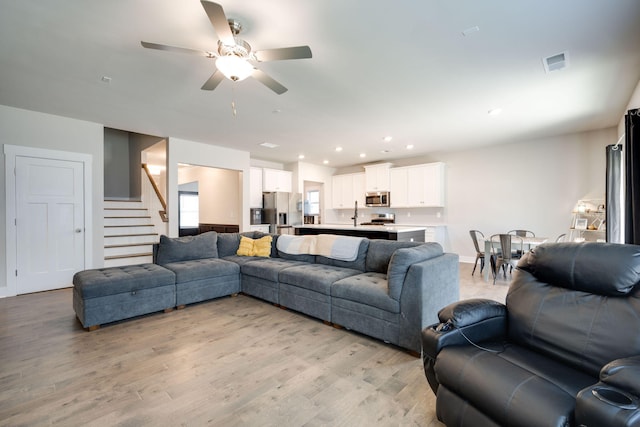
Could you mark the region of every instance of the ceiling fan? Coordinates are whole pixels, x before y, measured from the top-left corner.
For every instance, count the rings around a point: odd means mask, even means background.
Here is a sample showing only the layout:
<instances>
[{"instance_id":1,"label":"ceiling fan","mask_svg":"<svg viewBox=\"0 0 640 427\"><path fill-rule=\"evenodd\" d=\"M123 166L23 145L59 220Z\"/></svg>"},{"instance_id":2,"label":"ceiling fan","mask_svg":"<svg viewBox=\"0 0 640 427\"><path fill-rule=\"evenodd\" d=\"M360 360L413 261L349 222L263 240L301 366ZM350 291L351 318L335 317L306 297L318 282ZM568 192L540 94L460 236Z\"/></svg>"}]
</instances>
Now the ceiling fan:
<instances>
[{"instance_id":1,"label":"ceiling fan","mask_svg":"<svg viewBox=\"0 0 640 427\"><path fill-rule=\"evenodd\" d=\"M227 18L221 5L207 0L200 1L219 38L217 48L215 52L192 49L141 41L142 46L146 48L198 55L216 59L215 64L216 70L200 89L207 90L214 90L225 77L233 81L240 81L251 76L278 94L285 93L288 89L262 71L252 65L250 61L260 62L280 60L312 58L310 46L300 46L253 51L250 45L245 41L237 37L243 28L238 21Z\"/></svg>"}]
</instances>

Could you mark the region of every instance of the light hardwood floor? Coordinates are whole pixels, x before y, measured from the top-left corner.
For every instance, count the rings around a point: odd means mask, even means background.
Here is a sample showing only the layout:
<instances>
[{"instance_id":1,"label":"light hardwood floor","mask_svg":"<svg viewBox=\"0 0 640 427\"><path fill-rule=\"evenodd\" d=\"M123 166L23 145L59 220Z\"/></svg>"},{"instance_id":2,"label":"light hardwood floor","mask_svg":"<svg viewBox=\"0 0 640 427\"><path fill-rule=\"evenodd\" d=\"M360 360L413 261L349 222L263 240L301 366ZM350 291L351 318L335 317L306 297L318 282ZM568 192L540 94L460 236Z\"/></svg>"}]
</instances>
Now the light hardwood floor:
<instances>
[{"instance_id":1,"label":"light hardwood floor","mask_svg":"<svg viewBox=\"0 0 640 427\"><path fill-rule=\"evenodd\" d=\"M400 426L442 426L435 418L435 400L423 374L421 360L397 348L352 332L335 329L316 320L243 295L192 305L183 310L155 314L109 325L90 333L82 329L73 312L71 289L65 289L10 298L0 299L0 425L121 426ZM479 271L471 278L471 264L461 264L461 298L484 297L504 301L508 282L500 278L495 285L482 281Z\"/></svg>"}]
</instances>

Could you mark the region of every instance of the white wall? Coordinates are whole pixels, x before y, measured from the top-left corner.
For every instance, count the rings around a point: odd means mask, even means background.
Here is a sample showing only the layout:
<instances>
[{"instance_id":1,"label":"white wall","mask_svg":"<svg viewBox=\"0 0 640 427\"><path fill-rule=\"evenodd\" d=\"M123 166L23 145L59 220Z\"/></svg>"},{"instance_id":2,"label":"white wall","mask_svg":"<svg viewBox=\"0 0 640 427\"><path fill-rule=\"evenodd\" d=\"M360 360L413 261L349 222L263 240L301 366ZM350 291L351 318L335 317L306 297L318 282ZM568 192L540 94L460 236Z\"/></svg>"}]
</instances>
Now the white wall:
<instances>
[{"instance_id":1,"label":"white wall","mask_svg":"<svg viewBox=\"0 0 640 427\"><path fill-rule=\"evenodd\" d=\"M605 146L616 141L616 128L511 144L486 147L473 150L440 154L437 159L447 164L447 197L443 220L448 224L448 248L464 257L472 258L475 254L468 231L472 229L479 229L486 235L522 228L534 231L537 235L553 238L568 231L572 210L579 198L605 197Z\"/></svg>"},{"instance_id":2,"label":"white wall","mask_svg":"<svg viewBox=\"0 0 640 427\"><path fill-rule=\"evenodd\" d=\"M173 237L178 236L178 163L240 171L238 189L242 189L242 193L237 211L240 216L238 223L241 231L249 230L249 194L250 160L249 153L242 151L172 137L168 139L167 150L167 204L169 219L169 235ZM199 191L203 191L202 186Z\"/></svg>"},{"instance_id":3,"label":"white wall","mask_svg":"<svg viewBox=\"0 0 640 427\"><path fill-rule=\"evenodd\" d=\"M130 197L130 167L129 132L107 128L104 131L104 169L106 172L104 178L104 197L110 199L128 200ZM140 175L138 170L135 172ZM138 178L137 183L141 182Z\"/></svg>"},{"instance_id":4,"label":"white wall","mask_svg":"<svg viewBox=\"0 0 640 427\"><path fill-rule=\"evenodd\" d=\"M392 160L394 167L439 161L446 163L445 184L445 208L426 208L404 209L374 208L365 210L363 214L391 212L396 213L396 223L403 225L421 225L446 224L445 251L459 253L462 261L473 262L475 253L468 231L477 228L487 236L517 228L533 230L538 236L556 238L559 234L568 232L572 210L579 199L605 197L605 146L616 142L616 128L609 129L508 144L483 147L470 150L434 153L428 156ZM350 223L351 210L332 210L333 218L337 223Z\"/></svg>"},{"instance_id":5,"label":"white wall","mask_svg":"<svg viewBox=\"0 0 640 427\"><path fill-rule=\"evenodd\" d=\"M0 144L23 146L88 154L92 156L92 191L93 195L92 206L92 218L93 230L86 230L92 233L92 242L93 265L87 267L101 267L104 261L103 238L103 194L104 189L103 170L104 155L103 146L104 131L102 125L73 119L9 107L0 105ZM0 252L1 256L0 265L0 289L6 287L6 255L5 210L0 208ZM5 161L0 163L0 198L6 207L5 180ZM0 290L0 296L4 293Z\"/></svg>"},{"instance_id":6,"label":"white wall","mask_svg":"<svg viewBox=\"0 0 640 427\"><path fill-rule=\"evenodd\" d=\"M618 137L622 136L625 132L625 118L624 116L628 110L633 109L640 108L640 80L633 93L630 98L629 102L623 113L620 121L618 127Z\"/></svg>"},{"instance_id":7,"label":"white wall","mask_svg":"<svg viewBox=\"0 0 640 427\"><path fill-rule=\"evenodd\" d=\"M195 167L179 168L178 181L179 185L185 183L194 181L198 183L199 203L199 222L211 224L239 224L242 216L238 210L241 204L240 199L241 191L238 171L232 170L208 167L194 166Z\"/></svg>"}]
</instances>

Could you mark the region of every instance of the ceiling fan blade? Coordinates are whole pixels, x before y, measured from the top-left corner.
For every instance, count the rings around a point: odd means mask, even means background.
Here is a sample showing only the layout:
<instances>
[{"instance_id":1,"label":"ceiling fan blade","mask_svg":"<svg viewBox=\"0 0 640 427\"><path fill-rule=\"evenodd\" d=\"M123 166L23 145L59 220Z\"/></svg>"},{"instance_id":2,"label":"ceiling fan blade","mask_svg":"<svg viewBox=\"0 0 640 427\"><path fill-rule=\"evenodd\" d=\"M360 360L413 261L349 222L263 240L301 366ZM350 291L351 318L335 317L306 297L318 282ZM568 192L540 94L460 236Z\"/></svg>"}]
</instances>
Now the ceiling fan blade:
<instances>
[{"instance_id":1,"label":"ceiling fan blade","mask_svg":"<svg viewBox=\"0 0 640 427\"><path fill-rule=\"evenodd\" d=\"M254 52L257 61L261 62L279 60L299 59L310 58L313 56L309 46L297 46L295 47L280 48L263 50Z\"/></svg>"},{"instance_id":2,"label":"ceiling fan blade","mask_svg":"<svg viewBox=\"0 0 640 427\"><path fill-rule=\"evenodd\" d=\"M236 44L231 30L226 16L222 7L222 6L216 3L205 0L201 0L202 5L221 42L225 45L232 46Z\"/></svg>"},{"instance_id":3,"label":"ceiling fan blade","mask_svg":"<svg viewBox=\"0 0 640 427\"><path fill-rule=\"evenodd\" d=\"M262 83L273 91L279 95L285 93L288 89L282 85L262 71L254 67L252 74L251 74L254 78Z\"/></svg>"},{"instance_id":4,"label":"ceiling fan blade","mask_svg":"<svg viewBox=\"0 0 640 427\"><path fill-rule=\"evenodd\" d=\"M178 47L160 44L142 41L141 40L141 45L146 48L159 50L176 52L180 53L193 54L210 58L217 56L213 53L194 49Z\"/></svg>"},{"instance_id":5,"label":"ceiling fan blade","mask_svg":"<svg viewBox=\"0 0 640 427\"><path fill-rule=\"evenodd\" d=\"M214 90L220 83L224 78L223 74L217 70L216 70L205 83L201 88L203 90Z\"/></svg>"}]
</instances>

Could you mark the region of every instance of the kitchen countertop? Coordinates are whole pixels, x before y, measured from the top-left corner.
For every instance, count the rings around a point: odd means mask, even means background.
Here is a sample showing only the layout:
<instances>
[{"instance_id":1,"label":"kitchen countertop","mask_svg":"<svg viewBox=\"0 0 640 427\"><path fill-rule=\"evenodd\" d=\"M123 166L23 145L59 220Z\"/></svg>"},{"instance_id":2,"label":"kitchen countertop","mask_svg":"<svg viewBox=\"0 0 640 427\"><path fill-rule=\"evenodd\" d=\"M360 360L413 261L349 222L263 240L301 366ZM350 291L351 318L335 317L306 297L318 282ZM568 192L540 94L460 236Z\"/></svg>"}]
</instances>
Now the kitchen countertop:
<instances>
[{"instance_id":1,"label":"kitchen countertop","mask_svg":"<svg viewBox=\"0 0 640 427\"><path fill-rule=\"evenodd\" d=\"M292 226L295 228L324 229L331 230L331 229L350 230L375 231L384 232L404 232L425 231L426 227L422 226L384 225L386 226L375 225L358 225L354 227L353 224L303 224Z\"/></svg>"}]
</instances>

